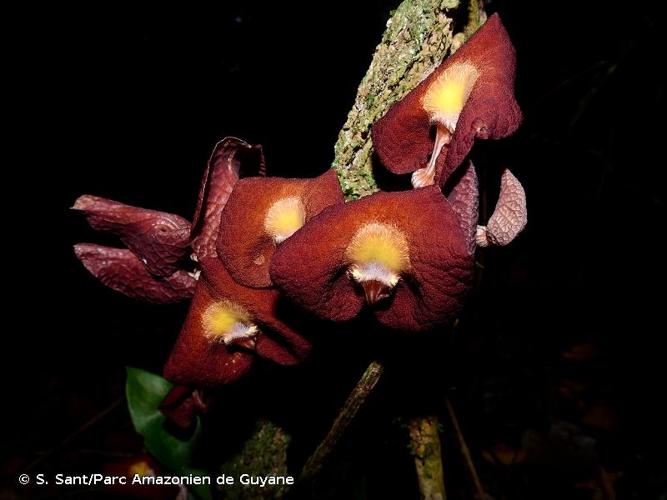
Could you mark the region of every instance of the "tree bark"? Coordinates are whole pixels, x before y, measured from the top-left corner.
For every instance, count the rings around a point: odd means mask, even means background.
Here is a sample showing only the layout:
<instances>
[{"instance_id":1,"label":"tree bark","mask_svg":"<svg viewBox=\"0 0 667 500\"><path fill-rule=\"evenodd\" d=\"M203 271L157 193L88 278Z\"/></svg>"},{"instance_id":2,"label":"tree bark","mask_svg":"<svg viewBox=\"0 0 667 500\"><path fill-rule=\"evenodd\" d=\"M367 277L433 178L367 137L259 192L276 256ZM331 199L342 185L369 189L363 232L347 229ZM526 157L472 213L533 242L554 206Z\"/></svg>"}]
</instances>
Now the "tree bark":
<instances>
[{"instance_id":1,"label":"tree bark","mask_svg":"<svg viewBox=\"0 0 667 500\"><path fill-rule=\"evenodd\" d=\"M413 418L408 425L411 444L411 450L414 457L419 488L421 498L427 500L446 500L441 444L439 436L439 419L435 416Z\"/></svg>"},{"instance_id":2,"label":"tree bark","mask_svg":"<svg viewBox=\"0 0 667 500\"><path fill-rule=\"evenodd\" d=\"M395 11L387 23L387 28L373 56L369 69L360 84L354 104L340 133L335 148L335 156L332 167L337 171L346 200L356 199L378 190L373 174L372 143L370 136L370 126L386 112L391 105L402 98L438 66L447 55L460 46L463 42L483 21L485 16L477 0L461 5L459 0L404 0ZM466 8L469 12L464 26L456 27L453 18Z\"/></svg>"},{"instance_id":3,"label":"tree bark","mask_svg":"<svg viewBox=\"0 0 667 500\"><path fill-rule=\"evenodd\" d=\"M335 155L332 167L336 170L346 200L353 200L379 191L373 173L373 149L370 131L372 124L384 114L392 104L401 99L435 69L445 57L454 51L484 22L486 17L479 0L469 0L462 4L457 0L404 0L390 18L380 43L377 47L368 70L358 89L354 104L340 133L335 148ZM413 418L409 423L411 445L414 455L420 493L423 499L445 500L446 496L437 415ZM459 15L462 9L468 10L464 26L456 27L453 15Z\"/></svg>"},{"instance_id":4,"label":"tree bark","mask_svg":"<svg viewBox=\"0 0 667 500\"><path fill-rule=\"evenodd\" d=\"M221 473L237 478L242 474L261 476L271 475L284 476L288 475L287 462L287 452L291 438L286 431L274 423L261 418L256 424L255 430L251 437L246 441L241 451L229 461L222 465L220 469ZM289 486L242 486L237 483L231 486L219 487L225 499L236 500L260 500L282 498L288 490Z\"/></svg>"}]
</instances>

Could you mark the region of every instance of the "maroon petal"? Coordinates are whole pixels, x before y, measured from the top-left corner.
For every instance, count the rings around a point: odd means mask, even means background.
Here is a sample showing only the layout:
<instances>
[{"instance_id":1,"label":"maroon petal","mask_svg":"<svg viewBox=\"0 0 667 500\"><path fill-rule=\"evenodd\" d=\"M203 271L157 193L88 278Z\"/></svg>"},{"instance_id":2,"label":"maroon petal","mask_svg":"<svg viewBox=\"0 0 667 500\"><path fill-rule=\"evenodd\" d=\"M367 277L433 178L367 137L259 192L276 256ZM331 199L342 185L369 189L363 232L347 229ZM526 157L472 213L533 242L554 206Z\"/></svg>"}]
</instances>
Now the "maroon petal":
<instances>
[{"instance_id":1,"label":"maroon petal","mask_svg":"<svg viewBox=\"0 0 667 500\"><path fill-rule=\"evenodd\" d=\"M240 285L234 281L225 266L217 259L204 259L202 263L202 273L212 285L218 298L226 298L238 303L248 310L250 314L256 321L261 333L256 338L256 351L259 356L265 357L283 365L292 365L304 360L308 355L311 349L311 345L291 324L287 324L279 312L280 293L274 289L256 289Z\"/></svg>"},{"instance_id":2,"label":"maroon petal","mask_svg":"<svg viewBox=\"0 0 667 500\"><path fill-rule=\"evenodd\" d=\"M273 211L285 202L288 210L299 211L300 223L306 222L330 205L344 202L337 176L333 170L330 170L314 179L251 178L243 179L238 182L222 213L220 227L220 234L217 244L218 254L234 279L245 286L260 288L273 286L269 275L269 266L275 249L281 245L283 240L277 241L267 228L267 223Z\"/></svg>"},{"instance_id":3,"label":"maroon petal","mask_svg":"<svg viewBox=\"0 0 667 500\"><path fill-rule=\"evenodd\" d=\"M164 370L165 377L176 383L201 387L212 387L232 382L243 376L250 368L256 354L284 365L293 364L303 359L310 351L310 344L289 326L277 317L278 292L274 290L256 289L241 286L232 279L223 265L215 257L201 260L202 272L187 318ZM207 317L217 304L230 304L247 314L247 322L256 326L256 337L249 336L240 342L225 343L224 336L217 337L207 330Z\"/></svg>"},{"instance_id":4,"label":"maroon petal","mask_svg":"<svg viewBox=\"0 0 667 500\"><path fill-rule=\"evenodd\" d=\"M395 174L407 174L426 167L434 146L431 118L424 108L422 99L431 85L447 70L457 64L466 64L474 67L478 75L458 118L454 132L448 144L444 146L435 163L435 183L442 185L462 162L471 149L476 137L484 139L496 139L508 136L518 128L522 118L521 112L514 97L515 53L508 35L498 15L494 14L455 54L448 58L428 77L400 101L392 106L386 114L373 125L372 134L375 150L385 167Z\"/></svg>"},{"instance_id":5,"label":"maroon petal","mask_svg":"<svg viewBox=\"0 0 667 500\"><path fill-rule=\"evenodd\" d=\"M227 137L217 143L209 160L201 184L192 230L192 246L199 259L216 255L215 245L218 234L221 213L238 179L245 176L264 175L265 167L263 152L261 145L252 145L242 140L232 137Z\"/></svg>"},{"instance_id":6,"label":"maroon petal","mask_svg":"<svg viewBox=\"0 0 667 500\"><path fill-rule=\"evenodd\" d=\"M474 165L470 162L462 176L455 184L452 188L447 198L458 217L460 222L460 226L464 234L468 251L471 255L475 252L476 244L475 240L479 213L479 200L478 181Z\"/></svg>"},{"instance_id":7,"label":"maroon petal","mask_svg":"<svg viewBox=\"0 0 667 500\"><path fill-rule=\"evenodd\" d=\"M194 389L190 387L181 385L175 385L169 392L161 402L159 408L169 422L181 429L187 430L192 428L198 414L206 411L208 406L204 400L200 390Z\"/></svg>"},{"instance_id":8,"label":"maroon petal","mask_svg":"<svg viewBox=\"0 0 667 500\"><path fill-rule=\"evenodd\" d=\"M74 246L75 254L89 272L107 286L131 298L159 304L175 303L192 298L197 280L185 271L177 271L167 278L158 278L150 274L140 260L130 250L83 243Z\"/></svg>"},{"instance_id":9,"label":"maroon petal","mask_svg":"<svg viewBox=\"0 0 667 500\"><path fill-rule=\"evenodd\" d=\"M457 214L436 186L404 192L377 193L354 202L328 207L276 250L271 267L271 276L275 284L290 298L302 307L325 319L338 321L350 319L358 314L364 305L364 293L352 277L351 269L355 263L348 250L355 237L368 226L379 224L401 234L406 244L406 252L409 262L399 273L400 277L391 296L378 302L370 309L379 322L391 328L409 331L426 330L454 319L470 286L473 268L473 263Z\"/></svg>"},{"instance_id":10,"label":"maroon petal","mask_svg":"<svg viewBox=\"0 0 667 500\"><path fill-rule=\"evenodd\" d=\"M164 369L164 377L177 384L190 385L201 387L213 387L235 381L247 373L251 366L254 356L250 352L240 349L231 349L223 343L210 340L205 334L202 323L202 317L209 305L215 300L210 285L204 282L200 277L185 323Z\"/></svg>"},{"instance_id":11,"label":"maroon petal","mask_svg":"<svg viewBox=\"0 0 667 500\"><path fill-rule=\"evenodd\" d=\"M178 215L130 206L108 199L87 195L83 195L76 200L73 209L83 212L92 228L99 231L109 232L117 236L146 266L149 272L159 277L168 277L179 269L179 262L189 253L190 223Z\"/></svg>"},{"instance_id":12,"label":"maroon petal","mask_svg":"<svg viewBox=\"0 0 667 500\"><path fill-rule=\"evenodd\" d=\"M514 82L516 70L516 58L514 48L499 16L495 13L485 24L452 58L451 64L469 59L483 68L478 85L474 87L458 121L440 176L441 185L461 163L471 150L475 138L486 139L499 139L509 136L517 130L522 120L522 114L514 95Z\"/></svg>"}]
</instances>

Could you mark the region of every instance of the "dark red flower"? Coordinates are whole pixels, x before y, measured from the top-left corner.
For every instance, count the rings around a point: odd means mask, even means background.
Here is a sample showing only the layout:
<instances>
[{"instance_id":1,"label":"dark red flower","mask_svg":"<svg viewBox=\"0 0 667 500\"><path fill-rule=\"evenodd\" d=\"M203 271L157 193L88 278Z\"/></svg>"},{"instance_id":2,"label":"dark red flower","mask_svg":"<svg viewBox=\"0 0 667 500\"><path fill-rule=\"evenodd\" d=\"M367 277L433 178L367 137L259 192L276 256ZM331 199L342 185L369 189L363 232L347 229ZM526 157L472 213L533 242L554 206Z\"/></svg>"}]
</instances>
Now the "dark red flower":
<instances>
[{"instance_id":1,"label":"dark red flower","mask_svg":"<svg viewBox=\"0 0 667 500\"><path fill-rule=\"evenodd\" d=\"M272 289L256 289L242 286L233 280L221 262L216 258L207 257L200 261L202 270L185 323L164 369L165 377L175 383L200 387L212 387L234 381L243 376L249 369L256 355L283 365L295 364L305 358L310 349L310 344L277 316L279 293Z\"/></svg>"},{"instance_id":2,"label":"dark red flower","mask_svg":"<svg viewBox=\"0 0 667 500\"><path fill-rule=\"evenodd\" d=\"M232 277L239 283L250 287L261 288L273 286L269 274L269 266L275 249L313 217L329 206L343 203L343 197L337 177L334 170L330 170L314 179L254 178L243 179L237 183L221 215L220 228L220 236L217 242L217 251Z\"/></svg>"},{"instance_id":3,"label":"dark red flower","mask_svg":"<svg viewBox=\"0 0 667 500\"><path fill-rule=\"evenodd\" d=\"M328 208L310 222L277 250L271 266L271 277L278 287L298 304L325 319L337 321L349 320L357 316L366 302L381 324L396 329L411 331L425 330L453 319L471 282L474 263L456 214L437 186L412 191L374 194L353 202Z\"/></svg>"},{"instance_id":4,"label":"dark red flower","mask_svg":"<svg viewBox=\"0 0 667 500\"><path fill-rule=\"evenodd\" d=\"M86 195L76 200L73 208L83 213L93 229L116 235L127 248L123 249L106 247L93 244L75 244L75 255L91 273L109 287L133 298L160 303L178 302L192 297L196 283L195 273L188 272L187 258L192 255L197 258L215 255L215 245L221 212L239 176L264 173L264 162L261 147L250 145L239 139L228 137L217 144L209 161L201 185L193 224L177 215L126 205L112 200Z\"/></svg>"},{"instance_id":5,"label":"dark red flower","mask_svg":"<svg viewBox=\"0 0 667 500\"><path fill-rule=\"evenodd\" d=\"M415 188L433 184L442 185L467 156L476 138L495 139L508 136L518 128L523 116L514 97L515 53L508 35L498 15L494 14L455 54L445 60L436 70L400 101L391 107L387 113L373 125L372 134L374 148L385 167L395 174L413 173L412 180Z\"/></svg>"},{"instance_id":6,"label":"dark red flower","mask_svg":"<svg viewBox=\"0 0 667 500\"><path fill-rule=\"evenodd\" d=\"M454 320L472 283L476 234L489 232L478 225L478 187L474 168L471 163L452 188L447 198L436 186L401 192L377 193L347 204L331 206L313 219L276 250L270 269L272 280L285 294L303 308L326 320L347 321L358 315L363 307L368 307L380 323L390 328L406 331L424 331ZM512 191L505 188L491 220L496 220L500 213L504 214L507 231L502 234L503 243L515 237L525 224L525 201L513 185Z\"/></svg>"}]
</instances>

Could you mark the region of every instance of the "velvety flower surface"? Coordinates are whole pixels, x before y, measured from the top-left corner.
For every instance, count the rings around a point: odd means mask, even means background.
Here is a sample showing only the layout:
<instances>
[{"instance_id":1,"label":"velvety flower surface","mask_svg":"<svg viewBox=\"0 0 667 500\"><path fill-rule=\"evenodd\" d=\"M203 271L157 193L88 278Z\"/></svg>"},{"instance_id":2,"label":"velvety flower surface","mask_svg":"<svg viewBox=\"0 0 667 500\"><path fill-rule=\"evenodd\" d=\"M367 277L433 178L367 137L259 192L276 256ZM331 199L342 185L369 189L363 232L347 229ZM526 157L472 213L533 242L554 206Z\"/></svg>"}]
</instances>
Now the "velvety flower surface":
<instances>
[{"instance_id":1,"label":"velvety flower surface","mask_svg":"<svg viewBox=\"0 0 667 500\"><path fill-rule=\"evenodd\" d=\"M343 197L337 177L334 170L330 170L314 179L248 178L240 180L236 185L221 215L220 228L220 235L217 242L217 252L233 278L239 283L250 287L261 288L273 286L268 271L274 251L307 222L327 207L343 203Z\"/></svg>"},{"instance_id":2,"label":"velvety flower surface","mask_svg":"<svg viewBox=\"0 0 667 500\"><path fill-rule=\"evenodd\" d=\"M473 260L459 217L437 186L403 192L377 193L353 202L331 206L312 220L276 250L270 269L273 282L289 297L301 306L322 318L337 321L350 320L359 314L363 307L368 307L380 323L390 328L411 331L427 330L454 319L470 286L473 273Z\"/></svg>"},{"instance_id":3,"label":"velvety flower surface","mask_svg":"<svg viewBox=\"0 0 667 500\"><path fill-rule=\"evenodd\" d=\"M108 287L129 297L153 303L163 304L180 302L192 297L197 281L193 274L184 270L179 270L164 278L160 278L150 273L144 263L132 252L128 249L122 249L93 244L82 243L74 246L75 254L89 272Z\"/></svg>"},{"instance_id":4,"label":"velvety flower surface","mask_svg":"<svg viewBox=\"0 0 667 500\"><path fill-rule=\"evenodd\" d=\"M525 192L523 187L519 180L513 175L509 169L505 169L502 175L499 199L497 205L486 226L477 226L475 238L477 245L482 247L491 246L505 246L515 239L518 234L524 229L527 223L527 210Z\"/></svg>"},{"instance_id":5,"label":"velvety flower surface","mask_svg":"<svg viewBox=\"0 0 667 500\"><path fill-rule=\"evenodd\" d=\"M476 138L495 139L508 136L518 128L523 116L514 97L515 53L508 35L498 15L494 14L458 51L448 58L430 75L400 101L392 106L386 114L373 125L372 134L374 148L384 166L395 174L413 173L412 180L415 188L435 184L442 185L467 156Z\"/></svg>"},{"instance_id":6,"label":"velvety flower surface","mask_svg":"<svg viewBox=\"0 0 667 500\"><path fill-rule=\"evenodd\" d=\"M151 274L162 277L169 276L179 268L179 263L189 254L191 223L178 215L126 205L109 199L84 194L76 200L73 209L82 212L93 229L114 234L142 261Z\"/></svg>"},{"instance_id":7,"label":"velvety flower surface","mask_svg":"<svg viewBox=\"0 0 667 500\"><path fill-rule=\"evenodd\" d=\"M200 387L212 387L231 382L243 376L250 368L255 356L261 356L283 365L295 364L306 357L311 345L277 316L279 293L271 289L256 289L243 286L234 281L218 259L208 257L200 261L202 270L185 323L164 369L165 377L175 383Z\"/></svg>"},{"instance_id":8,"label":"velvety flower surface","mask_svg":"<svg viewBox=\"0 0 667 500\"><path fill-rule=\"evenodd\" d=\"M263 174L265 168L261 146L249 144L237 138L227 137L215 146L202 180L193 225L178 215L126 205L112 200L88 195L80 196L72 208L83 213L92 229L116 235L127 248L114 248L88 243L74 245L75 255L92 274L107 286L132 298L158 303L171 303L191 298L196 284L196 272L190 272L192 267L187 262L191 254L196 259L216 255L215 242L217 238L221 212L234 186L241 176Z\"/></svg>"},{"instance_id":9,"label":"velvety flower surface","mask_svg":"<svg viewBox=\"0 0 667 500\"><path fill-rule=\"evenodd\" d=\"M192 240L192 247L197 257L202 258L216 255L215 247L218 236L221 213L237 183L240 178L259 175L264 177L266 166L261 145L252 145L240 139L228 137L219 142L214 149L201 182L196 209L193 221Z\"/></svg>"}]
</instances>

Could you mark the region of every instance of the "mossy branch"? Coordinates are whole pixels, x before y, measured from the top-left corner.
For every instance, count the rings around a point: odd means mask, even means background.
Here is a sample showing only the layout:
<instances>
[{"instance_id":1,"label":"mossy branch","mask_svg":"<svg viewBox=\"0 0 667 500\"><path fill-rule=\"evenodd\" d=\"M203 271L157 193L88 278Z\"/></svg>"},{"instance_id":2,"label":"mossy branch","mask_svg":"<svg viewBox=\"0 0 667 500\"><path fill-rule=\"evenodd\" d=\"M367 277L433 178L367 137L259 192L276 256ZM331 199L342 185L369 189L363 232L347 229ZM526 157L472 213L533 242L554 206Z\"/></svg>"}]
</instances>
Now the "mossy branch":
<instances>
[{"instance_id":1,"label":"mossy branch","mask_svg":"<svg viewBox=\"0 0 667 500\"><path fill-rule=\"evenodd\" d=\"M439 419L435 416L419 417L411 419L408 424L411 449L414 459L421 498L427 500L446 500L446 494L442 461L442 453L439 432Z\"/></svg>"},{"instance_id":2,"label":"mossy branch","mask_svg":"<svg viewBox=\"0 0 667 500\"><path fill-rule=\"evenodd\" d=\"M284 476L288 475L287 464L287 452L291 438L286 431L274 423L264 419L259 419L256 424L252 435L245 443L241 451L220 467L220 472L237 478L242 474L261 476L269 475ZM260 500L272 498L281 498L287 493L288 486L268 486L264 487L256 486L249 487L237 485L221 488L223 498L227 499Z\"/></svg>"},{"instance_id":3,"label":"mossy branch","mask_svg":"<svg viewBox=\"0 0 667 500\"><path fill-rule=\"evenodd\" d=\"M358 89L354 105L339 135L335 148L335 155L332 167L336 170L345 196L348 201L368 195L378 190L373 174L373 149L370 131L372 124L385 113L391 105L402 98L438 66L445 57L459 47L484 21L486 16L480 0L469 0L462 5L456 0L404 0L389 19L386 30L374 54L369 68ZM437 416L413 418L409 423L411 447L414 453L420 492L423 499L446 499ZM462 8L467 8L467 18L459 33L455 33L454 15Z\"/></svg>"},{"instance_id":4,"label":"mossy branch","mask_svg":"<svg viewBox=\"0 0 667 500\"><path fill-rule=\"evenodd\" d=\"M427 76L454 49L461 45L466 36L466 32L474 31L479 24L482 11L477 0L467 4L469 18L461 33L455 34L454 14L463 8L458 0L404 0L387 22L387 28L373 56L370 66L359 87L354 104L340 133L335 148L335 156L332 167L337 171L345 196L350 201L377 191L372 168L372 144L370 136L370 126L394 103L399 100Z\"/></svg>"}]
</instances>

